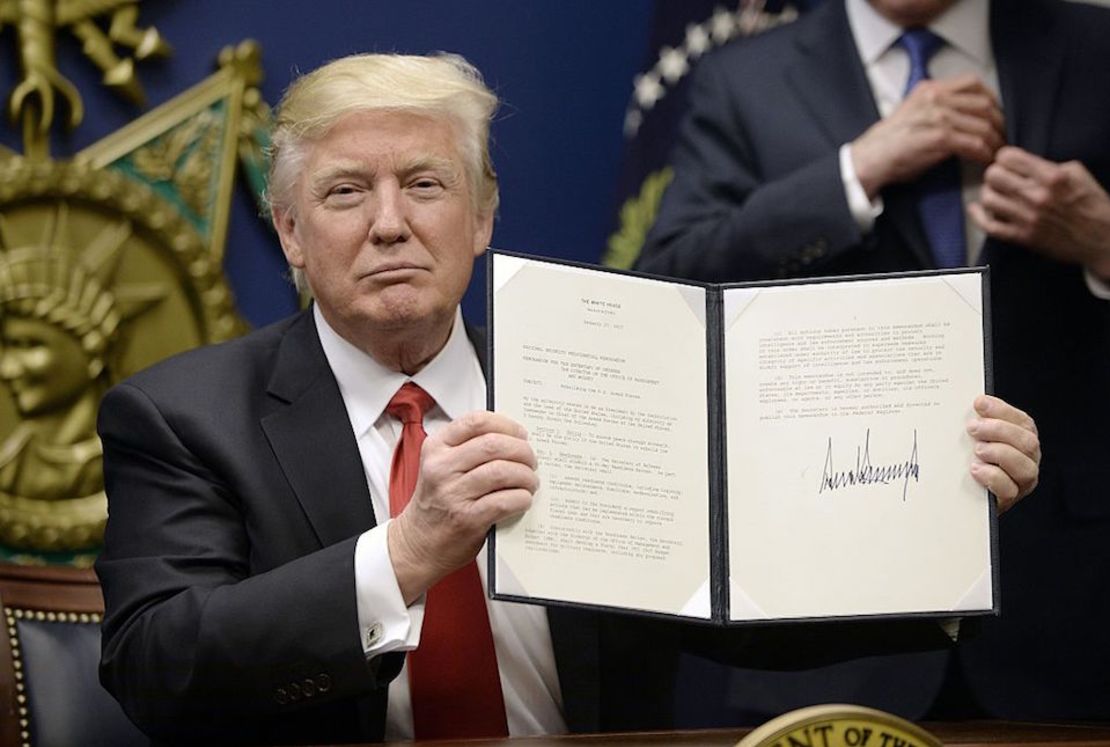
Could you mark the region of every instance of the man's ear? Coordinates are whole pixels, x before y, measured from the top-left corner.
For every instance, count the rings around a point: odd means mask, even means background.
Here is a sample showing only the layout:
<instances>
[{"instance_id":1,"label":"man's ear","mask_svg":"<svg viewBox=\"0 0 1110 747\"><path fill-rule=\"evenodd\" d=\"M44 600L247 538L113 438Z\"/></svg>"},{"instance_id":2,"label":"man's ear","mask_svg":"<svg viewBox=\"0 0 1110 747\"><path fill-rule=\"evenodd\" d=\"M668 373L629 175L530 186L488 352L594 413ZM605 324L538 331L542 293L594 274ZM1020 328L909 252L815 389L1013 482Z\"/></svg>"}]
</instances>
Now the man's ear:
<instances>
[{"instance_id":1,"label":"man's ear","mask_svg":"<svg viewBox=\"0 0 1110 747\"><path fill-rule=\"evenodd\" d=\"M475 232L475 244L473 248L473 256L476 258L481 256L487 249L492 239L492 235L494 220L493 210L477 214L477 229Z\"/></svg>"},{"instance_id":2,"label":"man's ear","mask_svg":"<svg viewBox=\"0 0 1110 747\"><path fill-rule=\"evenodd\" d=\"M299 242L296 235L296 223L293 211L289 208L275 208L271 212L272 222L277 233L288 264L292 267L300 269L304 267L304 256Z\"/></svg>"}]
</instances>

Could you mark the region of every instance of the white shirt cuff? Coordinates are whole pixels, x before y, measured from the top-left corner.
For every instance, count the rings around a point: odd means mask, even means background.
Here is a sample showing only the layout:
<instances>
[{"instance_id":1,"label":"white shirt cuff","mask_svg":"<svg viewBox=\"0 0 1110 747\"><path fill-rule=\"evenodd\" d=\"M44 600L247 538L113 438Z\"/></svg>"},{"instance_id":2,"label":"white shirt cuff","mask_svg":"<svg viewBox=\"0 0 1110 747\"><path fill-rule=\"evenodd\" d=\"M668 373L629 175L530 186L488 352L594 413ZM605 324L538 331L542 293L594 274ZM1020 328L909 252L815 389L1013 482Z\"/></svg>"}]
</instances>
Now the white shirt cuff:
<instances>
[{"instance_id":1,"label":"white shirt cuff","mask_svg":"<svg viewBox=\"0 0 1110 747\"><path fill-rule=\"evenodd\" d=\"M356 542L354 562L356 602L361 644L367 658L394 651L408 651L416 648L419 642L424 614L424 596L420 597L413 605L406 607L395 576L388 550L387 535L388 521L363 533Z\"/></svg>"},{"instance_id":2,"label":"white shirt cuff","mask_svg":"<svg viewBox=\"0 0 1110 747\"><path fill-rule=\"evenodd\" d=\"M1110 282L1101 279L1093 274L1089 269L1085 269L1084 274L1087 286L1090 292L1096 297L1105 300L1110 300Z\"/></svg>"},{"instance_id":3,"label":"white shirt cuff","mask_svg":"<svg viewBox=\"0 0 1110 747\"><path fill-rule=\"evenodd\" d=\"M884 205L881 196L877 196L874 201L868 199L855 171L851 156L850 143L840 146L839 153L840 174L850 212L857 225L862 233L870 232L878 216L882 213Z\"/></svg>"}]
</instances>

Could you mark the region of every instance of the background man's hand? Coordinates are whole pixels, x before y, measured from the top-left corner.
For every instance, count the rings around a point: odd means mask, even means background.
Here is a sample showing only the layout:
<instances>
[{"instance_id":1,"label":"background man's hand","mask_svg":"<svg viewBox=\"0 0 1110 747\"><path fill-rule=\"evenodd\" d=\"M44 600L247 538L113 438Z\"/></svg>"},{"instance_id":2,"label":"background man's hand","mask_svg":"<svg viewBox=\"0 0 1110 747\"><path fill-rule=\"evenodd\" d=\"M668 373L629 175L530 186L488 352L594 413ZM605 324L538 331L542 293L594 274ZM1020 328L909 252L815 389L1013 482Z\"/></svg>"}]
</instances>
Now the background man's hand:
<instances>
[{"instance_id":1,"label":"background man's hand","mask_svg":"<svg viewBox=\"0 0 1110 747\"><path fill-rule=\"evenodd\" d=\"M1110 196L1083 165L1076 161L1057 163L1041 158L1016 147L1009 146L1001 149L992 165L986 170L980 201L969 206L970 217L990 236L1032 248L1056 259L1084 265L1102 279L1110 280Z\"/></svg>"},{"instance_id":2,"label":"background man's hand","mask_svg":"<svg viewBox=\"0 0 1110 747\"><path fill-rule=\"evenodd\" d=\"M1036 424L1030 416L1000 399L989 395L981 395L974 401L974 408L978 416L968 423L967 429L975 441L974 457L970 470L974 479L997 496L999 513L1006 511L1035 488L1038 480L1041 451Z\"/></svg>"},{"instance_id":3,"label":"background man's hand","mask_svg":"<svg viewBox=\"0 0 1110 747\"><path fill-rule=\"evenodd\" d=\"M388 530L388 549L405 604L411 603L439 579L472 560L480 548L490 527L501 520L520 514L529 508L538 483L536 458L523 427L505 416L483 411L470 413L450 423L426 439L422 447L420 472L412 499L403 512L390 523Z\"/></svg>"},{"instance_id":4,"label":"background man's hand","mask_svg":"<svg viewBox=\"0 0 1110 747\"><path fill-rule=\"evenodd\" d=\"M924 80L916 86L892 114L878 121L851 144L853 166L867 196L872 199L888 184L911 181L930 168L951 156L986 164L991 162L1004 141L1004 122L1001 108L995 95L975 76L970 74L943 80Z\"/></svg>"}]
</instances>

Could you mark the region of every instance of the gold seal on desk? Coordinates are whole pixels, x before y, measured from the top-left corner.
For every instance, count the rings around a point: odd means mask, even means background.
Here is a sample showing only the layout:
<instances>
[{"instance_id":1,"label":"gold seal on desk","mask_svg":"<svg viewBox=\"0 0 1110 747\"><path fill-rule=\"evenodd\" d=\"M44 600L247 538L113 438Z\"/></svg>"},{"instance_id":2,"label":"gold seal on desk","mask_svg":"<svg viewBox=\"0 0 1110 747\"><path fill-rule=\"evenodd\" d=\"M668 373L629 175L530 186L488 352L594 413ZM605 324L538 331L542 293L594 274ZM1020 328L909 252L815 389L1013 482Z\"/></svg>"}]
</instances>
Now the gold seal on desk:
<instances>
[{"instance_id":1,"label":"gold seal on desk","mask_svg":"<svg viewBox=\"0 0 1110 747\"><path fill-rule=\"evenodd\" d=\"M942 742L918 726L904 719L879 710L854 705L828 704L798 709L771 720L750 733L738 743L737 747L941 747Z\"/></svg>"}]
</instances>

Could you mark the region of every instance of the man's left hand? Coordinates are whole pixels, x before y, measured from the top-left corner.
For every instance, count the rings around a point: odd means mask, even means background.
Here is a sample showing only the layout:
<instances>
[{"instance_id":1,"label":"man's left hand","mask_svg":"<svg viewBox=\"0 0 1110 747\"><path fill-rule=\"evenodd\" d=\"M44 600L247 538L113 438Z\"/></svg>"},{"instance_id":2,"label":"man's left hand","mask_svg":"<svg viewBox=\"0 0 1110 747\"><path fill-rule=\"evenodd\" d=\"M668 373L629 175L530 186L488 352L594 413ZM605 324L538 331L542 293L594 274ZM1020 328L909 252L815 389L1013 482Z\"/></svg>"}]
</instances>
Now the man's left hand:
<instances>
[{"instance_id":1,"label":"man's left hand","mask_svg":"<svg viewBox=\"0 0 1110 747\"><path fill-rule=\"evenodd\" d=\"M999 150L994 161L986 170L980 201L969 206L969 215L990 236L1028 247L1058 260L1081 264L1102 280L1110 280L1110 197L1081 162L1054 163L1013 146L1006 146Z\"/></svg>"},{"instance_id":2,"label":"man's left hand","mask_svg":"<svg viewBox=\"0 0 1110 747\"><path fill-rule=\"evenodd\" d=\"M967 430L975 441L974 458L970 470L975 480L995 494L998 499L998 512L1002 513L1010 508L1019 500L1030 493L1037 486L1041 451L1036 423L1028 414L996 397L981 394L974 402L974 408L978 416L968 423Z\"/></svg>"}]
</instances>

